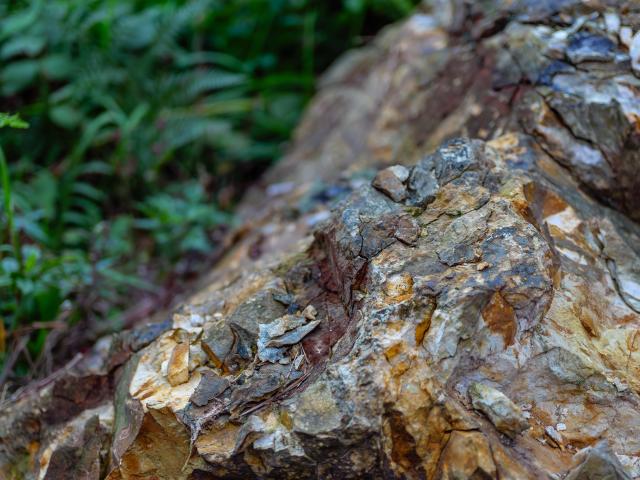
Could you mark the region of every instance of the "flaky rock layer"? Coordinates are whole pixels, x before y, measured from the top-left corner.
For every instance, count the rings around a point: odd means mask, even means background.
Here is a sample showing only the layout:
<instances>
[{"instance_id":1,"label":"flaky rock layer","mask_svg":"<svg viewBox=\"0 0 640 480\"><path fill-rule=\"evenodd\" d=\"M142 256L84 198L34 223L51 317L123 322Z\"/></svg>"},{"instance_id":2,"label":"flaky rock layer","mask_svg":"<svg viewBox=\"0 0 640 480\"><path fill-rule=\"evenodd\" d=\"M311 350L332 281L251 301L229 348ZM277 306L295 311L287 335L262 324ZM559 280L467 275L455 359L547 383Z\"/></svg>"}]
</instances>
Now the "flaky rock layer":
<instances>
[{"instance_id":1,"label":"flaky rock layer","mask_svg":"<svg viewBox=\"0 0 640 480\"><path fill-rule=\"evenodd\" d=\"M632 33L640 28L640 8L634 3L567 0L495 2L462 2L433 1L434 7L387 31L370 46L347 55L328 74L298 131L291 152L267 176L263 186L250 191L241 209L246 224L235 233L227 253L200 289L165 322L102 340L91 354L6 403L0 421L0 471L9 478L203 479L207 478L608 479L640 478L640 128L640 81L636 76Z\"/></svg>"}]
</instances>

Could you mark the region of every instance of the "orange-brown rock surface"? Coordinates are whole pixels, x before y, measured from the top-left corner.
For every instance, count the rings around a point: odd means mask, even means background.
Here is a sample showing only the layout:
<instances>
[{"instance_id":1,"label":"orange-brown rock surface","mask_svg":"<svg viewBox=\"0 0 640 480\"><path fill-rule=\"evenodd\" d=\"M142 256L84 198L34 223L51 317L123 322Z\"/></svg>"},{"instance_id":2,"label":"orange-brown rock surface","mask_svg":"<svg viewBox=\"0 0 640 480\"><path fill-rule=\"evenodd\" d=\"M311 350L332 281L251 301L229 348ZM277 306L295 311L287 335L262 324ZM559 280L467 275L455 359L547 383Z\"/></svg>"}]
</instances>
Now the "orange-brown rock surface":
<instances>
[{"instance_id":1,"label":"orange-brown rock surface","mask_svg":"<svg viewBox=\"0 0 640 480\"><path fill-rule=\"evenodd\" d=\"M0 471L4 478L160 479L257 478L558 479L640 479L640 80L635 76L637 32L640 27L640 6L634 2L559 0L480 1L433 1L405 22L386 31L372 45L348 54L327 73L287 155L246 198L240 210L245 223L229 240L229 250L199 290L164 322L101 340L92 352L49 379L16 395L3 405L0 420Z\"/></svg>"}]
</instances>

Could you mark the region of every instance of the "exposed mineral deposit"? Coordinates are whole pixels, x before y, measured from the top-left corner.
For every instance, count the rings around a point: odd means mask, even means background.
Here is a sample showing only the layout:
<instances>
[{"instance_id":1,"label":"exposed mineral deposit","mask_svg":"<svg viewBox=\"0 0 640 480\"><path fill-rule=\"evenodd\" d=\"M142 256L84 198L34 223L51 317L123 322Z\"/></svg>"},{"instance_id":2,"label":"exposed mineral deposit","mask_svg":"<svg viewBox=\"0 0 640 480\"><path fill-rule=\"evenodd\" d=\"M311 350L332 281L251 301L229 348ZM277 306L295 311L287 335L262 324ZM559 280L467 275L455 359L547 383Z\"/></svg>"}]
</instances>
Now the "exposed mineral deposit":
<instances>
[{"instance_id":1,"label":"exposed mineral deposit","mask_svg":"<svg viewBox=\"0 0 640 480\"><path fill-rule=\"evenodd\" d=\"M164 324L142 327L112 337L55 376L7 399L0 415L0 474L1 478L214 479L568 479L640 479L640 81L638 77L639 2L560 0L475 1L432 0L401 24L388 29L366 47L349 53L327 72L287 154L246 197L239 210L244 223L229 239L227 252L203 284Z\"/></svg>"}]
</instances>

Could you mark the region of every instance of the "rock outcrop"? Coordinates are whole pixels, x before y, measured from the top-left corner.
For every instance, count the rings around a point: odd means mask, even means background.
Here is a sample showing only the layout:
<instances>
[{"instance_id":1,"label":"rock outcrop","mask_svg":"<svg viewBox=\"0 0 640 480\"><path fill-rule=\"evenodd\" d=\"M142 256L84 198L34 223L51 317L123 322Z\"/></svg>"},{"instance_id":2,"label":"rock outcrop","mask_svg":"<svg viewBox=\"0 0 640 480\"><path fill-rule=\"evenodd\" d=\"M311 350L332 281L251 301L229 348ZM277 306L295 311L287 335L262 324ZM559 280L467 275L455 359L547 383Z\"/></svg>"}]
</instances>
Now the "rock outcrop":
<instances>
[{"instance_id":1,"label":"rock outcrop","mask_svg":"<svg viewBox=\"0 0 640 480\"><path fill-rule=\"evenodd\" d=\"M109 337L54 377L14 396L2 406L0 422L0 472L7 478L149 479L263 478L552 479L640 479L640 81L637 77L640 8L636 2L545 0L463 2L442 0L382 34L371 46L350 53L329 71L296 136L291 151L246 198L240 211L246 222L230 239L227 253L200 289L165 322Z\"/></svg>"}]
</instances>

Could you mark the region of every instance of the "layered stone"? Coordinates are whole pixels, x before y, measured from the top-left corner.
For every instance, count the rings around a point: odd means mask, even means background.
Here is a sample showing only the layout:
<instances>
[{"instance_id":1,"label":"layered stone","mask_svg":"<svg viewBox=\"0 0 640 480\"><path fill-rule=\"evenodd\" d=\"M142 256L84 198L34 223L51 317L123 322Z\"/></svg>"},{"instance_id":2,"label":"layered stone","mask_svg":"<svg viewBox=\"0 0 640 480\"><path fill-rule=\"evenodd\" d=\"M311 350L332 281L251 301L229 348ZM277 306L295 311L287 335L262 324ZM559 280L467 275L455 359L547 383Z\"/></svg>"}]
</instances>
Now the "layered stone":
<instances>
[{"instance_id":1,"label":"layered stone","mask_svg":"<svg viewBox=\"0 0 640 480\"><path fill-rule=\"evenodd\" d=\"M265 178L268 186L251 191L241 209L247 223L231 237L228 251L201 289L174 312L166 325L125 333L97 346L94 352L50 382L14 397L0 420L0 471L56 479L64 469L72 478L380 478L439 479L640 478L640 243L637 142L640 96L624 28L638 30L640 11L632 4L614 10L573 0L540 2L445 2L431 15L419 13L381 36L373 45L349 55L326 75L322 88L299 129L291 153Z\"/></svg>"}]
</instances>

